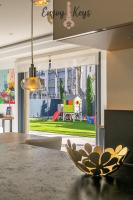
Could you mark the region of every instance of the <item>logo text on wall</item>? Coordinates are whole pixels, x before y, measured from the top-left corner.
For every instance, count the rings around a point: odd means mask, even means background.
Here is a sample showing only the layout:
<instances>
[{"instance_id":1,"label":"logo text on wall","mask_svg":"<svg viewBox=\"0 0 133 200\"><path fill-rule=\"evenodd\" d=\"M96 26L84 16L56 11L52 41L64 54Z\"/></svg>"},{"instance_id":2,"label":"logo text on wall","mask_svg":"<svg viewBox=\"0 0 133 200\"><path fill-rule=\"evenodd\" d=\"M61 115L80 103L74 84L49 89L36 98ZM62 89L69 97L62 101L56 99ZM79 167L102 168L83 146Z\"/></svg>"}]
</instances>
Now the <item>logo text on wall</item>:
<instances>
[{"instance_id":1,"label":"logo text on wall","mask_svg":"<svg viewBox=\"0 0 133 200\"><path fill-rule=\"evenodd\" d=\"M53 11L49 11L47 7L44 7L42 11L42 17L47 17L48 21L51 23L53 22L53 18L54 20L57 16L60 20L63 20L63 24L62 24L65 28L69 30L75 26L76 25L74 19L75 17L78 18L85 20L87 18L91 17L91 12L92 14L91 10L87 9L89 10L81 9L80 6L73 6L73 9L72 7L72 3L69 1L67 1L66 9L65 11L63 10L56 10L54 9Z\"/></svg>"}]
</instances>

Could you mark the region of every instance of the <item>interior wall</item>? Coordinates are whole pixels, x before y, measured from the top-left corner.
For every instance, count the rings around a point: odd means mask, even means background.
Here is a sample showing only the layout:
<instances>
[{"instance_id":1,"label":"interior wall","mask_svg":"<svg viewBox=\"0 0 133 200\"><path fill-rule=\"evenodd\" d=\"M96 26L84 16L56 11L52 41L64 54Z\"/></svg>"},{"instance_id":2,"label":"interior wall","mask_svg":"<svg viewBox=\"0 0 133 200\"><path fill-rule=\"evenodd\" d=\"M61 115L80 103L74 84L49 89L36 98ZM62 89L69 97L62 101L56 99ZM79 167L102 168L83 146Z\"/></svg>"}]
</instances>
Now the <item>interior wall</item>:
<instances>
[{"instance_id":1,"label":"interior wall","mask_svg":"<svg viewBox=\"0 0 133 200\"><path fill-rule=\"evenodd\" d=\"M107 107L108 109L127 110L133 110L133 49L127 49L125 50L109 52L108 51L107 58Z\"/></svg>"},{"instance_id":2,"label":"interior wall","mask_svg":"<svg viewBox=\"0 0 133 200\"><path fill-rule=\"evenodd\" d=\"M60 55L55 55L51 56L52 62L52 68L58 69L59 68L66 68L71 66L84 65L98 64L98 51L94 50L96 51L93 53L91 53L91 50L81 50L83 51L78 51L66 53L58 54ZM47 70L49 66L49 57L44 55L37 56L39 57L35 57L34 61L37 68L37 70ZM20 59L16 60L16 64L18 72L28 72L30 64L31 64L31 59L29 56L28 58Z\"/></svg>"}]
</instances>

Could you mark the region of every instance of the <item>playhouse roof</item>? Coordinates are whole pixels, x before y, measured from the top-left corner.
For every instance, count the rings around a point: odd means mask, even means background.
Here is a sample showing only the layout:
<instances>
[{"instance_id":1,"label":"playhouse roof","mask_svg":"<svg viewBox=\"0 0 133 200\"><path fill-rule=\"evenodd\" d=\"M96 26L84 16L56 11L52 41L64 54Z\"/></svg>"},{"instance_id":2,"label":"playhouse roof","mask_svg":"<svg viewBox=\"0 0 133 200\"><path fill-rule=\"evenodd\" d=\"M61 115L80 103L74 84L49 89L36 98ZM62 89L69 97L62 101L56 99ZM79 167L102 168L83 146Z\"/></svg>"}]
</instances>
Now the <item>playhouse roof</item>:
<instances>
[{"instance_id":1,"label":"playhouse roof","mask_svg":"<svg viewBox=\"0 0 133 200\"><path fill-rule=\"evenodd\" d=\"M65 100L71 100L77 98L77 97L81 99L79 95L68 95L70 96L66 96Z\"/></svg>"}]
</instances>

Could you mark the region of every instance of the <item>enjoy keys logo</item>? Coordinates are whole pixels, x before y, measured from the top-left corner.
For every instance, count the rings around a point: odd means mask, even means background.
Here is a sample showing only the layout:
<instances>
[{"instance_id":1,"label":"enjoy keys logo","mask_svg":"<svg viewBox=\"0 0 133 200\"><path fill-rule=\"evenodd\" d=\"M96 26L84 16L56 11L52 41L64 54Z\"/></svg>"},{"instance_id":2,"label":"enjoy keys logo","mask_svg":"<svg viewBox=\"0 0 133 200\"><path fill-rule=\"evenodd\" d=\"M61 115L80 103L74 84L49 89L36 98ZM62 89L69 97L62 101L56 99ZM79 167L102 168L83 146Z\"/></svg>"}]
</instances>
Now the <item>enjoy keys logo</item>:
<instances>
[{"instance_id":1,"label":"enjoy keys logo","mask_svg":"<svg viewBox=\"0 0 133 200\"><path fill-rule=\"evenodd\" d=\"M90 9L86 10L86 9L82 7L82 8L79 6L72 5L72 0L71 2L70 0L66 2L66 9L60 10L54 9L53 11L48 9L48 7L44 7L42 11L42 17L47 17L47 18L50 24L51 23L53 22L53 19L57 19L57 18L62 21L63 21L62 25L68 30L69 30L76 26L76 18L78 18L82 20L84 20L90 17L91 17L92 13Z\"/></svg>"}]
</instances>

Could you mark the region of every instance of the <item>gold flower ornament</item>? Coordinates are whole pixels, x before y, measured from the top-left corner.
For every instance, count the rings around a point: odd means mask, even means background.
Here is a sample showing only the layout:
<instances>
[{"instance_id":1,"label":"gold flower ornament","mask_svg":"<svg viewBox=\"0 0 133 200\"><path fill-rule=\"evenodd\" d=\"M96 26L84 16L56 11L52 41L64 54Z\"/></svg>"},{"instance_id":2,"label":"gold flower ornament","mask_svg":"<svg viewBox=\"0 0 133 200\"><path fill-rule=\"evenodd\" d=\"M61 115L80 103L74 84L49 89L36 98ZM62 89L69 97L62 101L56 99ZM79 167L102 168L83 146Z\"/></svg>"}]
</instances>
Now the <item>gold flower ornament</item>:
<instances>
[{"instance_id":1,"label":"gold flower ornament","mask_svg":"<svg viewBox=\"0 0 133 200\"><path fill-rule=\"evenodd\" d=\"M91 145L87 143L87 144L84 145L84 149L76 150L76 144L71 144L70 140L68 140L66 145L67 151L70 157L77 167L83 172L89 175L96 176L105 176L119 169L119 168L122 164L128 153L128 148L121 145L118 145L115 149L111 148L109 148L103 149L102 147L98 146L97 146L93 149Z\"/></svg>"}]
</instances>

